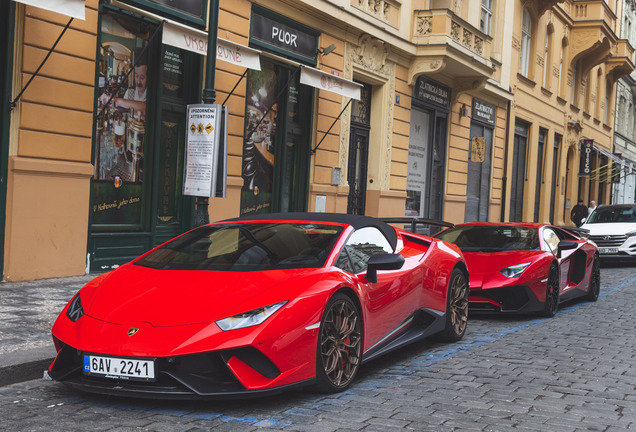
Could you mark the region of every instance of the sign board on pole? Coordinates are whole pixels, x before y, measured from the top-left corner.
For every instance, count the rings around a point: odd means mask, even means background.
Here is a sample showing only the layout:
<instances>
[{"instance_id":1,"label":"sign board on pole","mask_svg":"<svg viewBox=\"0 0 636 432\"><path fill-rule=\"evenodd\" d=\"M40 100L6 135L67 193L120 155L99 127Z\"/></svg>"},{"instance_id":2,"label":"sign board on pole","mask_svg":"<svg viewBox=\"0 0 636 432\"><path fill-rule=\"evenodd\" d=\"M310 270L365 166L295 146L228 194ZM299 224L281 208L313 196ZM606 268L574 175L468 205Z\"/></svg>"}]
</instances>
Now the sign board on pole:
<instances>
[{"instance_id":1,"label":"sign board on pole","mask_svg":"<svg viewBox=\"0 0 636 432\"><path fill-rule=\"evenodd\" d=\"M187 132L183 191L184 195L203 197L225 196L225 175L227 148L227 129L224 125L227 119L227 113L220 104L194 104L187 107L187 122L188 128ZM221 176L221 184L218 183Z\"/></svg>"}]
</instances>

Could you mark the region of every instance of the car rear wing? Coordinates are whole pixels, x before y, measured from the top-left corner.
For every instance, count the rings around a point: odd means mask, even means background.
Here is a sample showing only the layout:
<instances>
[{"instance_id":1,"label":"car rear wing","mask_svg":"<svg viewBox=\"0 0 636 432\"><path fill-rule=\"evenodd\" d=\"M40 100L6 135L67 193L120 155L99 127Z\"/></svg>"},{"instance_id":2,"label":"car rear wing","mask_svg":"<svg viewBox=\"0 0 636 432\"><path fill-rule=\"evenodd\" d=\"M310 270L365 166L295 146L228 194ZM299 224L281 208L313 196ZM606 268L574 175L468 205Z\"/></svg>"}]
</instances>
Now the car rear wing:
<instances>
[{"instance_id":1,"label":"car rear wing","mask_svg":"<svg viewBox=\"0 0 636 432\"><path fill-rule=\"evenodd\" d=\"M410 232L417 233L417 225L430 225L451 228L455 226L454 224L449 222L430 219L422 218L396 217L391 218L380 218L380 220L386 223L391 224L399 224L410 225Z\"/></svg>"},{"instance_id":2,"label":"car rear wing","mask_svg":"<svg viewBox=\"0 0 636 432\"><path fill-rule=\"evenodd\" d=\"M567 226L558 226L558 228L560 228L573 234L577 236L585 238L589 238L589 232L591 232L587 229L575 227Z\"/></svg>"}]
</instances>

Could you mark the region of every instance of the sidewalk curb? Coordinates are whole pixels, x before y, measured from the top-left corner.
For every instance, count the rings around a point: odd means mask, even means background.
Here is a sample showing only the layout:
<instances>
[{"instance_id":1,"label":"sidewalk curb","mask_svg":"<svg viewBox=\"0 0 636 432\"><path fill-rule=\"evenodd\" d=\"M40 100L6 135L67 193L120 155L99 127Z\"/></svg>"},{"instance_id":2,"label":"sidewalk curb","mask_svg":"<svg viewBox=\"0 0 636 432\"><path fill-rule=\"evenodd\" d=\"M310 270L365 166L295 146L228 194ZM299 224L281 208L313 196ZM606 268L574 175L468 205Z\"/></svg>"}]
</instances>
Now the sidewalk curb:
<instances>
[{"instance_id":1,"label":"sidewalk curb","mask_svg":"<svg viewBox=\"0 0 636 432\"><path fill-rule=\"evenodd\" d=\"M53 359L53 358L37 360L24 363L0 367L0 387L31 380L42 378L45 370L47 370Z\"/></svg>"}]
</instances>

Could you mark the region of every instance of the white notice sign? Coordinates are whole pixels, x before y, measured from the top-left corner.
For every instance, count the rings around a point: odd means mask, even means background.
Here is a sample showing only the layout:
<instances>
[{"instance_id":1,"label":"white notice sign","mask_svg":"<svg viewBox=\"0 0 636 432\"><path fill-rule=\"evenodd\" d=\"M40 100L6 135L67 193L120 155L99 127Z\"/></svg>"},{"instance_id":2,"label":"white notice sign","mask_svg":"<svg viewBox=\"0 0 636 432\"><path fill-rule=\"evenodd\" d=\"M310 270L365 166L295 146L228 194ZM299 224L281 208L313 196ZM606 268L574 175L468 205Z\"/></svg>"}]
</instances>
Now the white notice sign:
<instances>
[{"instance_id":1,"label":"white notice sign","mask_svg":"<svg viewBox=\"0 0 636 432\"><path fill-rule=\"evenodd\" d=\"M188 126L186 148L186 160L184 186L184 195L203 197L210 197L216 186L216 166L215 161L218 149L220 137L221 105L204 104L188 105Z\"/></svg>"}]
</instances>

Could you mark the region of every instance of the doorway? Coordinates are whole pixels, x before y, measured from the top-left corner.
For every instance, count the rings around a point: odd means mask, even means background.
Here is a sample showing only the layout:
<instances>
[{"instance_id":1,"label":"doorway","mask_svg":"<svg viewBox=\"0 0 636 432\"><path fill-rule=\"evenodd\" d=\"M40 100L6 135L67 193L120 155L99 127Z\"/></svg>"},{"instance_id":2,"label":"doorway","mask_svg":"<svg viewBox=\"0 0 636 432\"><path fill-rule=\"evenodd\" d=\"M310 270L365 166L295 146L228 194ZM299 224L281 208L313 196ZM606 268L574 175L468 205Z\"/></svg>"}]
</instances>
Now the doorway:
<instances>
[{"instance_id":1,"label":"doorway","mask_svg":"<svg viewBox=\"0 0 636 432\"><path fill-rule=\"evenodd\" d=\"M370 122L371 106L371 86L367 84L359 83L363 86L361 90L361 99L353 101L350 127L350 140L348 160L348 171L347 178L349 186L349 190L347 210L348 214L365 215L368 163Z\"/></svg>"}]
</instances>

